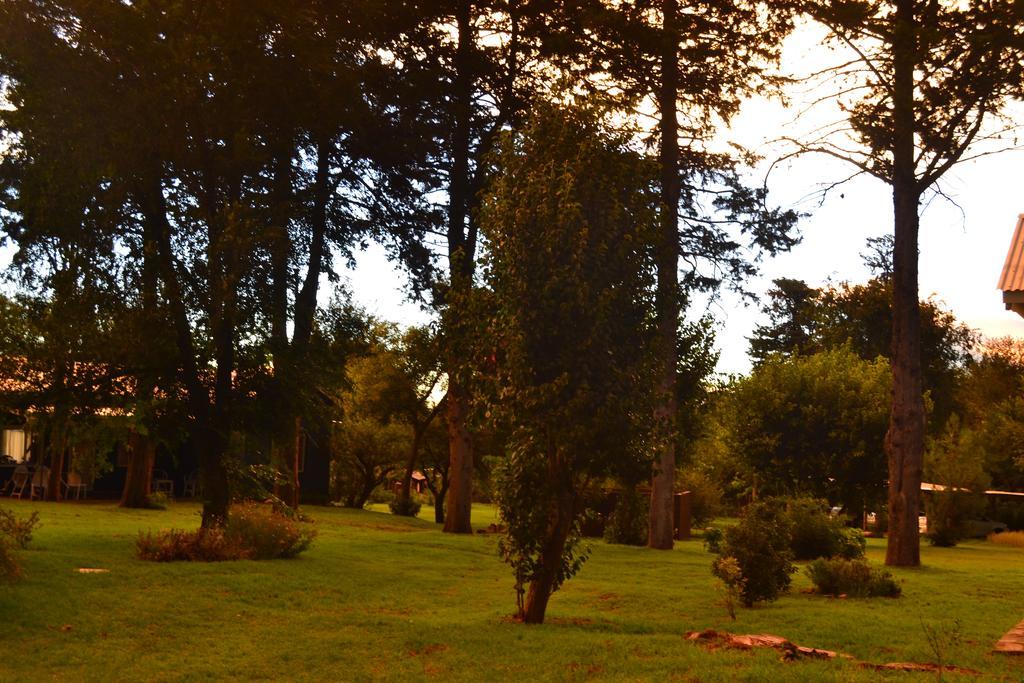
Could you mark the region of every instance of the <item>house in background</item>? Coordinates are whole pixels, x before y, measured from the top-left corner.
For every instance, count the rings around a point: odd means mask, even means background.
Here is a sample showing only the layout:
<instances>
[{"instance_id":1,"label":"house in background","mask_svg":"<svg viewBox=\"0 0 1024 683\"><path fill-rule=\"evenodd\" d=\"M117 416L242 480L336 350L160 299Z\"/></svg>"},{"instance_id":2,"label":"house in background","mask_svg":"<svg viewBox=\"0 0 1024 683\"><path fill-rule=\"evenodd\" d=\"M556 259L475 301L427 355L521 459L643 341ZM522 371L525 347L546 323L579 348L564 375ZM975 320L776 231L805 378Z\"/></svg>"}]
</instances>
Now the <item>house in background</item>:
<instances>
[{"instance_id":1,"label":"house in background","mask_svg":"<svg viewBox=\"0 0 1024 683\"><path fill-rule=\"evenodd\" d=\"M998 287L1002 292L1003 301L1006 308L1024 317L1024 213L1018 217L1016 226L999 281Z\"/></svg>"}]
</instances>

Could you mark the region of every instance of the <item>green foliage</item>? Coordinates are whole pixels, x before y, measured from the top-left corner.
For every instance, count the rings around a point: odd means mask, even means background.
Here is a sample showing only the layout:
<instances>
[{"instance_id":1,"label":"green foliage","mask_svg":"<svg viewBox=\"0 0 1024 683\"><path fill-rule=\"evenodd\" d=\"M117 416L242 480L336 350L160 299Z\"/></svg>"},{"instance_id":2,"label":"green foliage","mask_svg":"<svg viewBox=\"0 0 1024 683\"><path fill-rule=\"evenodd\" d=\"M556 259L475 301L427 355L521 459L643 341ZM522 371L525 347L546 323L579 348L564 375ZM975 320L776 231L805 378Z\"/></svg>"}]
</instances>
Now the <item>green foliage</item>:
<instances>
[{"instance_id":1,"label":"green foliage","mask_svg":"<svg viewBox=\"0 0 1024 683\"><path fill-rule=\"evenodd\" d=\"M388 504L390 511L394 514L402 516L413 517L418 516L422 506L421 502L414 498L410 498L404 501L396 496Z\"/></svg>"},{"instance_id":2,"label":"green foliage","mask_svg":"<svg viewBox=\"0 0 1024 683\"><path fill-rule=\"evenodd\" d=\"M737 525L725 528L723 539L718 549L719 557L712 563L712 573L724 581L726 576L731 574L732 561L738 564L743 582L740 592L744 606L751 607L756 603L773 601L782 593L788 591L792 575L796 570L790 548L792 528L782 503L776 499L753 503L745 509Z\"/></svg>"},{"instance_id":3,"label":"green foliage","mask_svg":"<svg viewBox=\"0 0 1024 683\"><path fill-rule=\"evenodd\" d=\"M0 581L13 581L22 575L21 565L16 554L17 550L26 548L31 541L33 532L39 525L39 513L35 511L23 519L7 509L0 509Z\"/></svg>"},{"instance_id":4,"label":"green foliage","mask_svg":"<svg viewBox=\"0 0 1024 683\"><path fill-rule=\"evenodd\" d=\"M954 415L939 438L931 439L925 461L925 479L941 488L932 492L926 499L925 506L928 522L927 538L934 545L948 547L955 545L969 533L967 522L971 519L983 516L986 504L984 492L991 482L984 468L985 452L977 431L961 426L959 419Z\"/></svg>"},{"instance_id":5,"label":"green foliage","mask_svg":"<svg viewBox=\"0 0 1024 683\"><path fill-rule=\"evenodd\" d=\"M882 444L888 425L891 381L888 363L883 359L864 361L848 348L839 348L808 356L786 358L775 356L756 368L750 376L733 383L722 411L730 450L757 474L759 493L771 495L813 495L858 511L865 504L883 500L888 469Z\"/></svg>"},{"instance_id":6,"label":"green foliage","mask_svg":"<svg viewBox=\"0 0 1024 683\"><path fill-rule=\"evenodd\" d=\"M846 595L852 597L899 597L902 592L901 587L888 570L874 568L864 559L854 559L839 557L820 557L812 562L805 568L805 572L814 585L818 593L829 595Z\"/></svg>"},{"instance_id":7,"label":"green foliage","mask_svg":"<svg viewBox=\"0 0 1024 683\"><path fill-rule=\"evenodd\" d=\"M788 518L792 525L791 548L796 560L808 560L819 558L841 557L850 559L863 558L866 542L860 530L847 527L844 518L830 516L827 501L807 498L786 500Z\"/></svg>"},{"instance_id":8,"label":"green foliage","mask_svg":"<svg viewBox=\"0 0 1024 683\"><path fill-rule=\"evenodd\" d=\"M582 556L576 549L586 483L608 477L635 482L647 475L652 444L651 419L653 274L652 251L657 202L652 162L631 149L626 138L610 131L600 112L588 108L542 105L523 128L505 136L492 162L496 171L481 208L480 225L490 247L485 260L485 281L490 291L483 294L479 321L480 348L494 349L488 365L494 369L483 407L495 432L506 435L508 458L496 490L498 504L508 531L500 546L503 558L512 565L519 596L526 582L546 596L579 568Z\"/></svg>"},{"instance_id":9,"label":"green foliage","mask_svg":"<svg viewBox=\"0 0 1024 683\"><path fill-rule=\"evenodd\" d=\"M640 546L645 545L647 541L649 505L647 499L639 494L634 487L626 487L621 490L617 498L615 507L608 517L606 523L604 537L609 543Z\"/></svg>"},{"instance_id":10,"label":"green foliage","mask_svg":"<svg viewBox=\"0 0 1024 683\"><path fill-rule=\"evenodd\" d=\"M293 558L308 549L316 534L315 530L273 510L270 506L249 503L234 506L225 526L191 531L175 529L166 530L154 534L150 532L140 533L136 542L136 554L140 559L159 562L183 561L210 562L246 559L260 560Z\"/></svg>"},{"instance_id":11,"label":"green foliage","mask_svg":"<svg viewBox=\"0 0 1024 683\"><path fill-rule=\"evenodd\" d=\"M750 355L758 366L775 357L807 356L834 349L847 348L863 360L870 361L891 355L891 313L892 281L883 274L863 284L844 283L819 289L810 287L803 280L776 279L763 312L769 319L769 323L757 327L750 341ZM957 384L962 369L971 362L971 353L978 341L977 333L959 321L935 299L920 301L921 317L923 380L932 402L934 422L941 425L955 409ZM873 261L881 272L891 268L891 253L878 255Z\"/></svg>"},{"instance_id":12,"label":"green foliage","mask_svg":"<svg viewBox=\"0 0 1024 683\"><path fill-rule=\"evenodd\" d=\"M33 532L40 526L38 511L31 512L27 517L21 518L9 510L0 508L0 536L7 538L17 547L21 549L27 548L32 538Z\"/></svg>"},{"instance_id":13,"label":"green foliage","mask_svg":"<svg viewBox=\"0 0 1024 683\"><path fill-rule=\"evenodd\" d=\"M742 600L746 583L742 570L736 558L730 557L721 557L716 564L716 573L721 583L720 589L722 605L726 610L731 619L735 621L736 617L736 607Z\"/></svg>"},{"instance_id":14,"label":"green foliage","mask_svg":"<svg viewBox=\"0 0 1024 683\"><path fill-rule=\"evenodd\" d=\"M149 493L146 500L148 509L166 510L170 502L170 497L165 493L160 491Z\"/></svg>"}]
</instances>

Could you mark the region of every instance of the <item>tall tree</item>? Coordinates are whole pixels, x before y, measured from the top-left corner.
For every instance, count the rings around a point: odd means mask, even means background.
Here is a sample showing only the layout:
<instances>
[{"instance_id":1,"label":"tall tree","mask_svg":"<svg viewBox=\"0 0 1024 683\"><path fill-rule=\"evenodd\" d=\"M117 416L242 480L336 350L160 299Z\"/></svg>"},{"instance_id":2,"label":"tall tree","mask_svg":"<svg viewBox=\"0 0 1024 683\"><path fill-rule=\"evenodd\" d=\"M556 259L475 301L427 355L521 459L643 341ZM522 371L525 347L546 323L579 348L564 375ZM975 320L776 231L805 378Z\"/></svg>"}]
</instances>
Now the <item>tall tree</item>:
<instances>
[{"instance_id":1,"label":"tall tree","mask_svg":"<svg viewBox=\"0 0 1024 683\"><path fill-rule=\"evenodd\" d=\"M745 94L773 85L768 69L777 58L781 39L790 28L790 10L785 4L740 0L679 5L678 0L634 0L620 3L601 3L590 23L598 72L611 74L612 89L625 95L635 115L645 118L652 103L657 116L656 144L659 151L662 212L658 246L658 309L660 358L658 419L667 433L676 432L677 335L688 291L716 288L723 280L740 281L754 270L741 254L741 243L724 226L731 223L754 247L772 252L790 247L795 241L790 234L796 215L765 208L765 192L744 188L736 171L741 159L709 152L707 143L718 131L717 121L727 121L736 113ZM677 453L676 439L665 440L653 471L648 546L663 549L672 548L674 532L672 501ZM681 281L679 275L681 261L688 267ZM705 204L721 215L713 217L703 208Z\"/></svg>"},{"instance_id":2,"label":"tall tree","mask_svg":"<svg viewBox=\"0 0 1024 683\"><path fill-rule=\"evenodd\" d=\"M886 561L888 565L915 566L920 564L918 518L925 429L918 288L918 245L920 200L955 163L992 149L979 146L999 124L1007 103L1024 95L1024 39L1017 29L1024 20L1024 3L977 0L956 3L933 0L851 0L843 2L810 2L805 5L810 15L828 29L834 42L849 49L843 65L823 72L848 119L798 144L801 152L820 152L852 162L858 174L874 175L892 187L894 219L892 350L893 396L886 448L889 459L889 529Z\"/></svg>"}]
</instances>

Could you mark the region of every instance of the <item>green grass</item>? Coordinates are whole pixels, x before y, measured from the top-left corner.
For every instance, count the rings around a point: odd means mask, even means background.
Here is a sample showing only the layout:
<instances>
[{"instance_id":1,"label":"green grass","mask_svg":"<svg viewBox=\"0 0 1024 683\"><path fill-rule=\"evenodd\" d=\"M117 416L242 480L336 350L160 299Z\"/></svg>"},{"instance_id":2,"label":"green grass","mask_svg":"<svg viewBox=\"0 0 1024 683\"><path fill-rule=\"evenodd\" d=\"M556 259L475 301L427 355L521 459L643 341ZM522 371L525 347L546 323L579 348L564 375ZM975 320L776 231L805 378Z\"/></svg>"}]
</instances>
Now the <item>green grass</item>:
<instances>
[{"instance_id":1,"label":"green grass","mask_svg":"<svg viewBox=\"0 0 1024 683\"><path fill-rule=\"evenodd\" d=\"M1024 617L1024 558L1019 549L974 542L950 549L923 548L924 569L896 572L905 587L902 599L838 600L799 593L809 583L800 573L792 594L766 607L742 611L734 624L717 604L708 555L695 540L669 553L595 543L593 554L578 576L552 598L547 625L531 628L507 620L514 604L509 570L497 559L495 535L454 536L442 534L433 523L374 512L308 507L320 530L312 549L297 560L208 564L152 564L133 559L134 540L139 530L196 526L197 507L177 503L166 511L124 511L103 503L49 504L2 501L21 515L38 509L43 522L30 549L21 553L27 576L19 583L0 587L0 678L4 681L69 680L354 680L438 678L444 680L878 680L881 675L842 661L781 663L776 652L707 651L682 640L687 631L711 627L743 633L772 632L804 645L838 650L871 662L932 660L920 621L941 626L960 618L965 643L945 656L956 664L984 671L985 679L1022 680L1024 661L988 654L995 640ZM881 562L882 540L869 541L869 558ZM475 521L481 526L493 519L493 509L480 507ZM78 574L78 567L105 567L110 573ZM893 680L931 680L896 673Z\"/></svg>"}]
</instances>

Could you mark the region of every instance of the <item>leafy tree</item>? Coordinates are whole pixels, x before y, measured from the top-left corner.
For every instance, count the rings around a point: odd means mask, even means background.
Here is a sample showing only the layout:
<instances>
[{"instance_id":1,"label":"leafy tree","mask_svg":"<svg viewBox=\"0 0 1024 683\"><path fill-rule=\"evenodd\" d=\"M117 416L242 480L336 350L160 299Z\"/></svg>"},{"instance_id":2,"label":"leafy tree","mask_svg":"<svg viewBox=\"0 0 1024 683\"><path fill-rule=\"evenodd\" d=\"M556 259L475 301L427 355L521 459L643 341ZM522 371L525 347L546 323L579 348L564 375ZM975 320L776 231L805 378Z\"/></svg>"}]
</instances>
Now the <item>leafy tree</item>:
<instances>
[{"instance_id":1,"label":"leafy tree","mask_svg":"<svg viewBox=\"0 0 1024 683\"><path fill-rule=\"evenodd\" d=\"M886 475L883 442L887 421L887 400L890 384L884 360L864 361L846 347L807 356L773 357L731 387L724 415L729 445L735 457L744 460L758 476L758 494L812 495L860 512L864 505L881 503Z\"/></svg>"},{"instance_id":2,"label":"leafy tree","mask_svg":"<svg viewBox=\"0 0 1024 683\"><path fill-rule=\"evenodd\" d=\"M815 289L798 280L775 280L777 287L769 292L772 301L762 309L771 322L757 328L750 342L750 354L756 364L762 363L773 354L791 355L816 353L823 350L848 347L864 360L891 356L892 282L883 278L874 278L864 284L842 284ZM923 384L931 399L933 409L930 414L933 433L937 433L958 408L957 385L965 367L972 361L971 353L977 341L976 332L958 320L936 300L930 298L920 302L921 343Z\"/></svg>"},{"instance_id":3,"label":"leafy tree","mask_svg":"<svg viewBox=\"0 0 1024 683\"><path fill-rule=\"evenodd\" d=\"M610 134L597 113L584 107L542 105L523 128L504 137L495 161L496 177L487 190L480 220L488 245L486 279L493 296L493 311L486 318L488 335L496 341L495 388L488 407L499 431L507 433L508 456L497 491L499 508L508 530L501 543L502 555L514 568L520 615L526 623L542 623L551 593L577 571L585 556L577 549L584 494L590 483L612 475L640 471L647 466L651 437L649 393L653 265L650 248L656 216L651 162L629 149L623 137Z\"/></svg>"},{"instance_id":4,"label":"leafy tree","mask_svg":"<svg viewBox=\"0 0 1024 683\"><path fill-rule=\"evenodd\" d=\"M893 392L886 448L889 459L889 528L886 563L890 565L913 566L920 564L918 515L925 432L925 413L918 290L919 202L953 165L975 154L993 150L978 146L987 139L998 143L998 130L1008 103L1024 95L1024 45L1017 29L1024 17L1024 7L1018 2L971 1L950 3L927 0L851 0L839 3L814 1L803 4L807 12L830 31L832 42L848 49L849 58L835 68L820 72L831 91L820 100L838 102L847 121L819 129L814 139L797 143L801 152L818 152L843 159L855 166L855 175L870 174L891 186L894 212L892 290L892 353ZM995 124L997 132L989 135L988 124Z\"/></svg>"},{"instance_id":5,"label":"leafy tree","mask_svg":"<svg viewBox=\"0 0 1024 683\"><path fill-rule=\"evenodd\" d=\"M817 304L821 291L811 287L804 281L786 278L773 279L774 287L767 292L769 300L762 308L762 313L768 317L769 323L756 326L749 341L750 347L749 354L756 366L775 354L780 353L790 354L811 353L821 348L815 339L818 325Z\"/></svg>"}]
</instances>

